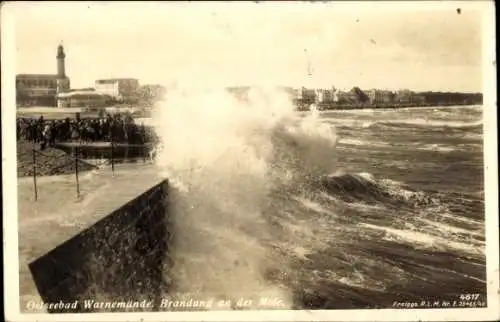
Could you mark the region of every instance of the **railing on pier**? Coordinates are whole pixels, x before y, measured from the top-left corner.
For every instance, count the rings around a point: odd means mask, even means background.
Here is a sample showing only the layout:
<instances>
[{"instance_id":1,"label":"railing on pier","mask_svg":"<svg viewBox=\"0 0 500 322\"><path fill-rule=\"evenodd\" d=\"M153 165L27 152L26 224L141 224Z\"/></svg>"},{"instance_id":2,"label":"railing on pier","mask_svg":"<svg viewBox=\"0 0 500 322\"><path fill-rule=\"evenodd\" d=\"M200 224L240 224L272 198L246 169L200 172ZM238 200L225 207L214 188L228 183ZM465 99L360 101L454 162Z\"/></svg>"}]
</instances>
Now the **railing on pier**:
<instances>
[{"instance_id":1,"label":"railing on pier","mask_svg":"<svg viewBox=\"0 0 500 322\"><path fill-rule=\"evenodd\" d=\"M35 202L39 199L37 180L41 173L40 166L44 167L43 172L48 173L52 175L57 174L61 171L65 174L71 173L64 169L70 167L75 177L75 185L76 197L80 198L80 180L79 176L82 171L97 170L102 167L110 165L114 177L115 173L115 164L129 161L147 163L151 161L149 155L152 145L148 144L139 145L119 144L112 142L103 142L86 144L73 142L69 143L60 142L55 144L55 147L67 153L66 154L56 155L45 154L43 150L37 150L37 144L33 142L33 148L27 153L32 153L32 161L31 176L33 177L34 197ZM55 159L64 160L64 162L56 161L46 161ZM45 159L42 165L40 161L41 158Z\"/></svg>"}]
</instances>

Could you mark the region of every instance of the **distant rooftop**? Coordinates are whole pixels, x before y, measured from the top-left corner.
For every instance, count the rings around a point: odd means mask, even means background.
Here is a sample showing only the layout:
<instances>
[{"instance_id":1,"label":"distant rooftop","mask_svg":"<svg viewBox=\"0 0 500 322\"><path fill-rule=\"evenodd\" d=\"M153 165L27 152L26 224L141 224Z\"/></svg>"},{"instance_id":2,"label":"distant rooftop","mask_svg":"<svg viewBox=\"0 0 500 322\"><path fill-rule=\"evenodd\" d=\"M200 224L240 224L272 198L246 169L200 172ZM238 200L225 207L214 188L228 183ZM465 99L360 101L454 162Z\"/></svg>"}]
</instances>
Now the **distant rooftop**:
<instances>
[{"instance_id":1,"label":"distant rooftop","mask_svg":"<svg viewBox=\"0 0 500 322\"><path fill-rule=\"evenodd\" d=\"M17 73L16 78L26 79L31 78L44 78L57 79L60 77L56 74L18 74Z\"/></svg>"},{"instance_id":2,"label":"distant rooftop","mask_svg":"<svg viewBox=\"0 0 500 322\"><path fill-rule=\"evenodd\" d=\"M101 79L97 79L96 82L101 81L112 81L129 80L139 80L135 78L103 78Z\"/></svg>"},{"instance_id":3,"label":"distant rooftop","mask_svg":"<svg viewBox=\"0 0 500 322\"><path fill-rule=\"evenodd\" d=\"M68 89L66 92L84 91L95 91L95 88L89 87L87 88L82 88Z\"/></svg>"},{"instance_id":4,"label":"distant rooftop","mask_svg":"<svg viewBox=\"0 0 500 322\"><path fill-rule=\"evenodd\" d=\"M60 98L73 97L99 97L97 96L104 97L102 96L108 97L109 95L102 93L90 90L76 90L78 91L73 91L61 93L57 96Z\"/></svg>"}]
</instances>

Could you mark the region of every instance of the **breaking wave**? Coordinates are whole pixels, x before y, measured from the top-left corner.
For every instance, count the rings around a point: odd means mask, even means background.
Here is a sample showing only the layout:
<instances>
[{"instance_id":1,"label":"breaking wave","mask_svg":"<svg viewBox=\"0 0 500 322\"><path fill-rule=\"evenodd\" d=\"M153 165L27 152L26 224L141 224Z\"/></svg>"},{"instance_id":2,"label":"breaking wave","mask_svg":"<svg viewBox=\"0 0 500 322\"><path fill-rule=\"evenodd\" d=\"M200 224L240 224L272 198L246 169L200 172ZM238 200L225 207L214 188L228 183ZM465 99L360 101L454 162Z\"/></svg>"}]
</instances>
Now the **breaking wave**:
<instances>
[{"instance_id":1,"label":"breaking wave","mask_svg":"<svg viewBox=\"0 0 500 322\"><path fill-rule=\"evenodd\" d=\"M417 298L422 288L409 289L404 286L411 282L427 283L433 271L451 288L453 278L460 277L479 287L485 283L482 274L476 274L471 267L484 267L484 228L480 219L471 218L470 213L481 214L484 206L482 200L473 195L460 194L451 198L438 191L415 190L404 183L363 172L345 173L337 165L337 136L335 126L330 122L325 122L316 110L298 118L286 93L272 88L253 88L247 101L238 100L224 90L187 88L170 89L164 102L155 110L154 123L162 142L155 162L171 183L170 208L174 234L170 247L170 255L173 266L166 274L171 279L174 292L201 294L217 297L260 296L278 296L286 302L288 308L325 308L344 307L353 301L370 305L366 291L391 293L390 299L405 290ZM461 263L442 264L431 255L438 252ZM363 142L348 137L344 142L357 145ZM444 123L448 126L474 126L468 123ZM364 123L367 127L376 124L408 124L383 122ZM407 121L418 126L429 122ZM372 303L385 303L380 297Z\"/></svg>"},{"instance_id":2,"label":"breaking wave","mask_svg":"<svg viewBox=\"0 0 500 322\"><path fill-rule=\"evenodd\" d=\"M294 109L286 94L270 89L255 88L251 91L249 101L240 101L223 90L205 89L187 89L170 92L164 104L157 110L156 119L162 121L156 126L161 138L161 149L156 162L177 189L171 206L175 215L176 238L171 256L177 264L172 272L177 288L182 291L213 293L226 296L235 296L240 293L262 293L270 290L280 293L262 279L263 264L270 255L261 241L270 237L269 228L263 214L270 205L269 195L272 190L298 183L312 181L319 176L330 173L334 166L334 148L336 140L334 127L319 123L316 112L298 121L294 116Z\"/></svg>"}]
</instances>

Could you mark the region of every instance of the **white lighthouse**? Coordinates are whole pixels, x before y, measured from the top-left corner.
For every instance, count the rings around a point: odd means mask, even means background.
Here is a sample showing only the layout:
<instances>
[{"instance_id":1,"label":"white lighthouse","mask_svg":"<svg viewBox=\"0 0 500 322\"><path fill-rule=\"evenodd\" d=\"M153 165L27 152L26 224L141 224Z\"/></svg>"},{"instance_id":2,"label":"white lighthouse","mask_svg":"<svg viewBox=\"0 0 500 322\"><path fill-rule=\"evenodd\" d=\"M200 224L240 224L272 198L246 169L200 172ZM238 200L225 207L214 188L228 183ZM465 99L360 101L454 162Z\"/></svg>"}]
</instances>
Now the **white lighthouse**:
<instances>
[{"instance_id":1,"label":"white lighthouse","mask_svg":"<svg viewBox=\"0 0 500 322\"><path fill-rule=\"evenodd\" d=\"M57 94L68 91L70 88L70 81L65 72L65 55L63 46L60 44L57 49L57 57L56 55L57 63Z\"/></svg>"}]
</instances>

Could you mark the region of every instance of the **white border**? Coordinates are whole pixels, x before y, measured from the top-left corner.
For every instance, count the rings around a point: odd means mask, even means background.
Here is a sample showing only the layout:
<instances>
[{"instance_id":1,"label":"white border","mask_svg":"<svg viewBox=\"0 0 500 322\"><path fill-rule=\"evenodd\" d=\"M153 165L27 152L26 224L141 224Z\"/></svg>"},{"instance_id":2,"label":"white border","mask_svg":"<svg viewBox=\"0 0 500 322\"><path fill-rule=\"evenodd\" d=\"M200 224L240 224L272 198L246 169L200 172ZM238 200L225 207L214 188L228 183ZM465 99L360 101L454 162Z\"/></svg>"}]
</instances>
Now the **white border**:
<instances>
[{"instance_id":1,"label":"white border","mask_svg":"<svg viewBox=\"0 0 500 322\"><path fill-rule=\"evenodd\" d=\"M390 309L291 311L235 311L133 313L105 314L99 313L77 314L21 314L19 308L19 276L17 222L17 202L15 129L15 85L15 29L13 7L21 5L33 5L33 3L3 3L1 10L1 43L2 103L1 107L2 125L2 143L4 246L4 254L5 316L7 321L27 321L31 320L44 321L160 321L164 320L187 321L271 321L275 320L306 321L310 320L321 321L394 321L441 320L454 321L463 320L476 321L495 320L500 317L499 301L499 291L498 184L496 94L495 16L494 3L489 1L472 1L468 2L436 1L431 2L411 1L407 2L338 2L328 4L337 6L339 10L367 10L371 11L380 10L437 10L455 8L482 10L483 14L483 51L484 121L484 149L485 179L487 279L488 308L474 309ZM298 3L266 3L264 7L282 10L297 10ZM134 6L164 5L164 3L120 3L122 9L133 10ZM224 6L229 7L227 3L201 3L195 4L201 8L207 6ZM93 6L88 2L79 2L70 5ZM256 6L252 3L238 4L234 3L230 6ZM178 7L190 4L177 3ZM44 1L41 5L51 5ZM316 4L299 4L305 6Z\"/></svg>"}]
</instances>

